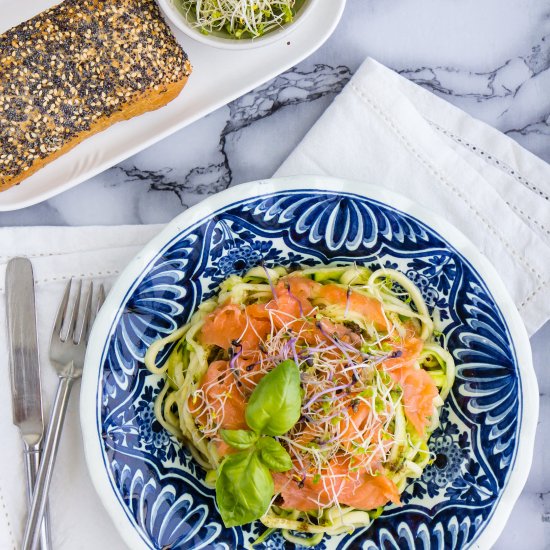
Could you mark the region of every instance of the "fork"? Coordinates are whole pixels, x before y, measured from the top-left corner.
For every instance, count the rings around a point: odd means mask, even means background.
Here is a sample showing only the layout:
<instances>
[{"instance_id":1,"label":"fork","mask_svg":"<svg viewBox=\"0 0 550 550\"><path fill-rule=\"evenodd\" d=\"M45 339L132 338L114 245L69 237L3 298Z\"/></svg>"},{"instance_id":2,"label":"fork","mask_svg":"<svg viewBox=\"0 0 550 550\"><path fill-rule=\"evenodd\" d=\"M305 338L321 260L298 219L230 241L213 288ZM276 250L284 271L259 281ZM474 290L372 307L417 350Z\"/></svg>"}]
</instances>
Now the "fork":
<instances>
[{"instance_id":1,"label":"fork","mask_svg":"<svg viewBox=\"0 0 550 550\"><path fill-rule=\"evenodd\" d=\"M26 524L22 548L26 550L34 550L38 544L41 524L54 465L71 390L76 379L81 378L85 355L91 327L92 313L93 283L91 283L85 299L84 311L81 324L81 328L78 334L76 330L79 318L79 314L82 291L82 281L79 281L77 295L71 312L67 335L63 334L63 328L67 314L69 299L71 293L72 279L67 286L57 314L50 343L50 361L57 371L59 383L46 435L42 457L35 484L32 503ZM96 314L104 300L104 287L100 284L97 301Z\"/></svg>"}]
</instances>

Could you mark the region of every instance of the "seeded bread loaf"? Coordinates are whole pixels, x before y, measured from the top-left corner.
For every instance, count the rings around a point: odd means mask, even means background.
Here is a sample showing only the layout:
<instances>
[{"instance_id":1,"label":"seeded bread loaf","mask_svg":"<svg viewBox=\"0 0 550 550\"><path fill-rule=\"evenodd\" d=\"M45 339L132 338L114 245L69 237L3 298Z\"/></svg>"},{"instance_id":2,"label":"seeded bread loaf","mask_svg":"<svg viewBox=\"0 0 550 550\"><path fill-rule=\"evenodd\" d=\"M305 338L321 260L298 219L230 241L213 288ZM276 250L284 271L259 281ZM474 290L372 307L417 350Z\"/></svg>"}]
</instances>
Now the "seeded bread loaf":
<instances>
[{"instance_id":1,"label":"seeded bread loaf","mask_svg":"<svg viewBox=\"0 0 550 550\"><path fill-rule=\"evenodd\" d=\"M119 121L162 107L177 96L187 81L191 68L186 54L176 41L161 16L154 0L67 0L0 35L0 192L18 183L86 138Z\"/></svg>"}]
</instances>

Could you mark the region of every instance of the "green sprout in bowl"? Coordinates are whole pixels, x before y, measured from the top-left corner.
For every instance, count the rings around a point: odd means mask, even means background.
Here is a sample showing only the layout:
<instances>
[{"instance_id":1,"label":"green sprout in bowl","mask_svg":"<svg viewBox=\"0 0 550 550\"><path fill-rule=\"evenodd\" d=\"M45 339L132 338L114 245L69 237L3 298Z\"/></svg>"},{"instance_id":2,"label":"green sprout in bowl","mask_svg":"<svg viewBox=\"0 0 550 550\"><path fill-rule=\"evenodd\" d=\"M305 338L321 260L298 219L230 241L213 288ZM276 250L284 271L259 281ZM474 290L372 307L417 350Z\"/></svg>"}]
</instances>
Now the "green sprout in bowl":
<instances>
[{"instance_id":1,"label":"green sprout in bowl","mask_svg":"<svg viewBox=\"0 0 550 550\"><path fill-rule=\"evenodd\" d=\"M190 23L204 34L211 34L238 39L257 38L292 21L303 0L177 0L177 5Z\"/></svg>"}]
</instances>

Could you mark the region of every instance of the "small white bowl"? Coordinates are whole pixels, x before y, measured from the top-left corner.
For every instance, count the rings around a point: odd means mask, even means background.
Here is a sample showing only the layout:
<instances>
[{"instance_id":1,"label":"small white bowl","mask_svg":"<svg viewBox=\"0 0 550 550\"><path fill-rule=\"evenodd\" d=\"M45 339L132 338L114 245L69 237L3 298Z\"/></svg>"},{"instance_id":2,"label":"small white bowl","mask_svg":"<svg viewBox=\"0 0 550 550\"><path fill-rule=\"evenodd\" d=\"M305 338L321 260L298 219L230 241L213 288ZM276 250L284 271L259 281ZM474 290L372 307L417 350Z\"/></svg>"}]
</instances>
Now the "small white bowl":
<instances>
[{"instance_id":1,"label":"small white bowl","mask_svg":"<svg viewBox=\"0 0 550 550\"><path fill-rule=\"evenodd\" d=\"M319 0L305 0L291 22L283 25L278 29L269 32L257 38L246 39L226 38L211 34L203 34L189 22L183 13L177 8L175 4L178 0L157 0L158 4L165 15L174 25L188 36L199 42L221 49L242 50L255 48L268 45L281 40L294 30L299 23L302 22Z\"/></svg>"}]
</instances>

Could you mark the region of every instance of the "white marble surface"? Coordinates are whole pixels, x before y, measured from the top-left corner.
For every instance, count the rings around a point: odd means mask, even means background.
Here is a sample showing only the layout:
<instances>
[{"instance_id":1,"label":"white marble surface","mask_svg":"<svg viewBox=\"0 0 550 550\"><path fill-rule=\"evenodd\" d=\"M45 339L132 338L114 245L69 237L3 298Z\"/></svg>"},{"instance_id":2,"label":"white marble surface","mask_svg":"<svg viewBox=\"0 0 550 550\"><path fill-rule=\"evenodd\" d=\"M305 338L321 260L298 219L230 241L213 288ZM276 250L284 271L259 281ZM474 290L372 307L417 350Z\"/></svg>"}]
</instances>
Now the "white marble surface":
<instances>
[{"instance_id":1,"label":"white marble surface","mask_svg":"<svg viewBox=\"0 0 550 550\"><path fill-rule=\"evenodd\" d=\"M550 0L415 0L349 0L344 17L335 33L321 49L297 67L180 132L70 191L41 204L20 211L0 214L0 225L78 225L164 222L207 195L237 183L270 176L316 120L367 55L371 56L504 132L546 161L550 161ZM495 546L499 550L550 549L550 351L550 322L532 340L541 398L541 412L533 467L526 487L503 534Z\"/></svg>"}]
</instances>

